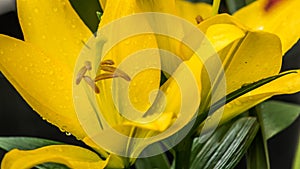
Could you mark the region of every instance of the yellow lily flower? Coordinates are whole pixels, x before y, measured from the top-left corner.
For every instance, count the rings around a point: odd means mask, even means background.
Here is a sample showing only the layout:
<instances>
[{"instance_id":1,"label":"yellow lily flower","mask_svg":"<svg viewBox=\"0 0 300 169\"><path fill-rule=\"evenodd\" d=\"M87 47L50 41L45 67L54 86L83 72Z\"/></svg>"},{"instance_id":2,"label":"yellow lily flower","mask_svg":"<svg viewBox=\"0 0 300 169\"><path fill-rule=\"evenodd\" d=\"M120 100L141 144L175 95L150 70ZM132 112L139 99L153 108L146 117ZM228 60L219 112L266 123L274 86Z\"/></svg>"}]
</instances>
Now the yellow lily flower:
<instances>
[{"instance_id":1,"label":"yellow lily flower","mask_svg":"<svg viewBox=\"0 0 300 169\"><path fill-rule=\"evenodd\" d=\"M223 63L226 80L227 94L238 89L244 84L249 84L264 78L278 74L280 70L282 57L286 51L292 47L300 38L300 31L299 33L300 22L297 18L297 10L295 6L299 6L300 2L292 0L290 1L280 1L266 12L264 4L268 3L264 0L259 0L237 11L232 17L226 14L220 14L212 17L202 22L198 26L206 35L216 49ZM207 131L213 124L216 128L219 122L223 123L254 106L275 95L284 94L290 94L299 92L299 80L300 82L299 70L296 70L296 73L287 75L260 87L238 98L227 104L207 119L210 123L202 131ZM205 91L202 91L203 97L207 97ZM203 86L207 86L204 81Z\"/></svg>"},{"instance_id":2,"label":"yellow lily flower","mask_svg":"<svg viewBox=\"0 0 300 169\"><path fill-rule=\"evenodd\" d=\"M63 131L68 132L92 147L105 158L113 162L108 164L109 167L123 167L128 164L118 161L121 159L112 157L91 141L82 127L79 122L72 102L72 77L76 59L85 43L93 35L76 14L67 0L61 1L32 1L29 3L23 0L17 0L17 6L20 22L24 35L25 41L18 40L4 35L0 35L0 41L1 45L0 50L0 70L21 94L24 98L44 119L60 128ZM28 156L24 156L25 152L16 150L9 152L3 162L7 168L13 167L17 168L24 161L28 162L28 166L33 166L39 163L48 161L57 162L62 162L71 168L73 163L65 163L66 159L62 158L64 156L55 156L54 152L60 150L70 160L84 156L89 157L92 152L82 151L77 151L78 147L69 146L54 147L48 146L41 150L33 151L33 155ZM151 2L142 2L137 3L134 1L125 4L121 1L117 3L108 0L105 4L105 10L100 27L113 20L134 13L150 11L172 12L166 2L159 4L152 3L153 7L151 7ZM128 123L123 126L115 126L116 128L129 126L123 133L133 130L136 126L143 130L149 130L152 135L167 128L171 123L174 113L170 111L160 119L148 125L144 125ZM153 83L142 90L131 90L133 95L140 97L142 101L146 100L143 97L146 92L159 87L160 72L155 70L143 73L148 79L153 78ZM145 48L156 47L156 40L149 35L153 40L149 42L144 47L134 46L127 53L124 47L116 47L112 52L118 52L118 57L109 58L114 54L108 54L108 58L113 59L117 65L128 53ZM32 160L39 152L50 151L39 160ZM83 159L82 163L88 166L93 166L94 161L101 161L101 158L90 161ZM144 110L149 108L149 103L144 103L135 105ZM143 37L135 37L132 41L144 43ZM10 159L23 156L23 158L13 164ZM107 116L113 121L118 121L118 116ZM132 80L138 83L145 83L138 77ZM138 132L143 137L147 136L147 132ZM109 106L104 106L106 113L111 109ZM99 167L100 169L108 163L104 162ZM118 11L112 15L111 10ZM155 8L158 6L162 6L162 8ZM73 156L73 153L80 156ZM53 161L54 157L58 159ZM159 60L155 61L159 64ZM165 126L161 126L164 122Z\"/></svg>"},{"instance_id":3,"label":"yellow lily flower","mask_svg":"<svg viewBox=\"0 0 300 169\"><path fill-rule=\"evenodd\" d=\"M87 40L93 35L76 14L67 0L41 1L34 0L29 3L24 0L17 0L18 12L22 29L24 34L25 42L0 34L0 70L15 87L30 105L44 118L64 131L70 132L103 156L106 160L102 160L93 152L74 146L48 146L40 149L29 151L14 150L8 153L3 161L6 168L16 168L28 161L28 167L47 161L63 163L72 168L79 165L91 168L118 167L124 167L128 162L117 157L111 156L94 143L81 125L77 117L72 100L72 93L73 77L77 57ZM255 25L255 18L262 15L260 8L253 5L242 9L233 16L243 21L249 18L251 22L242 24L233 17L226 15L218 15L208 18L211 8L206 5L199 4L195 5L187 2L170 0L166 1L139 1L133 0L125 1L100 0L104 12L99 28L104 27L112 21L131 14L151 11L162 12L179 15L194 23L200 22L197 27L205 33L219 54L224 66L225 71L227 88L226 92L229 93L239 88L244 84L250 83L272 75L278 74L281 64L282 50L284 54L299 37L299 33L284 34L282 29L271 29L272 23L268 19L277 12L262 14L267 17L260 23ZM207 77L202 69L202 64L195 56L182 57L185 61L177 67L172 77L165 84L160 87L160 71L152 70L143 72L131 80L129 88L129 99L138 98L139 102L132 102L137 109L144 112L151 108L151 103L148 98L148 93L155 89L161 89L168 99L180 104L179 88L173 78L184 79L185 64L194 73L198 86L198 91L202 95L201 100L206 101L210 86L206 81ZM167 103L166 110L162 116L151 123L145 124L136 123L125 120L115 108L111 99L112 95L109 89L113 80L104 80L96 83L101 92L97 97L99 107L106 121L115 129L126 136L144 138L154 136L166 130L174 121L179 116L176 104ZM291 93L299 91L300 76L299 72L287 75L263 86L238 98L225 106L223 121L227 120L270 97L276 94ZM148 48L159 48L164 40L150 34L130 38L121 42L103 58L108 61L113 61L116 67L131 53ZM284 28L287 32L299 27L299 23L292 24L294 16L294 8L292 8L292 19L284 21L289 25ZM293 0L291 4L285 3L280 14L287 17L290 11L288 7L294 7L297 0ZM120 142L119 149L126 151L136 143ZM152 57L152 62L157 66L161 66L160 58ZM139 154L145 146L141 145L131 153ZM207 20L201 21L195 19L198 15ZM200 102L200 97L193 106L197 107ZM59 156L54 155L58 151L64 152ZM202 13L198 13L194 8L201 9ZM38 154L46 154L37 159ZM153 82L145 84L145 80ZM18 157L25 157L19 159L12 163ZM259 13L251 12L258 9ZM101 75L101 70L96 71ZM186 6L194 9L186 9ZM276 23L282 23L280 19ZM145 38L150 39L146 43ZM131 44L133 42L139 45ZM283 81L286 86L282 85Z\"/></svg>"}]
</instances>

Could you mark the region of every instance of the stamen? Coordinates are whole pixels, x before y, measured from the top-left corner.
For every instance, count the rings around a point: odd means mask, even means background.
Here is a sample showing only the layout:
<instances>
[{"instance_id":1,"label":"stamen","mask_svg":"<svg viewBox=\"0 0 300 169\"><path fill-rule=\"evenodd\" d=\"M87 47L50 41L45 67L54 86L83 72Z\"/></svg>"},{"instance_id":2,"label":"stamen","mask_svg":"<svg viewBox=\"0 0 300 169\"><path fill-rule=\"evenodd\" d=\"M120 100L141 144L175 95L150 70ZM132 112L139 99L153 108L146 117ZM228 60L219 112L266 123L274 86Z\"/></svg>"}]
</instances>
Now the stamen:
<instances>
[{"instance_id":1,"label":"stamen","mask_svg":"<svg viewBox=\"0 0 300 169\"><path fill-rule=\"evenodd\" d=\"M108 73L105 73L98 75L95 79L94 81L97 82L101 80L109 79L119 77L115 74Z\"/></svg>"},{"instance_id":2,"label":"stamen","mask_svg":"<svg viewBox=\"0 0 300 169\"><path fill-rule=\"evenodd\" d=\"M85 61L85 66L87 69L88 70L92 70L91 62L89 61Z\"/></svg>"},{"instance_id":3,"label":"stamen","mask_svg":"<svg viewBox=\"0 0 300 169\"><path fill-rule=\"evenodd\" d=\"M100 70L101 70L113 73L117 70L115 67L111 66L100 66Z\"/></svg>"},{"instance_id":4,"label":"stamen","mask_svg":"<svg viewBox=\"0 0 300 169\"><path fill-rule=\"evenodd\" d=\"M101 61L100 65L114 65L115 64L113 60L103 60L105 61Z\"/></svg>"},{"instance_id":5,"label":"stamen","mask_svg":"<svg viewBox=\"0 0 300 169\"><path fill-rule=\"evenodd\" d=\"M127 81L131 81L131 79L128 74L127 74L123 71L119 69L116 69L115 74L120 77Z\"/></svg>"},{"instance_id":6,"label":"stamen","mask_svg":"<svg viewBox=\"0 0 300 169\"><path fill-rule=\"evenodd\" d=\"M88 85L92 87L95 92L95 93L99 94L100 92L99 88L97 87L93 79L88 76L83 76L84 79Z\"/></svg>"},{"instance_id":7,"label":"stamen","mask_svg":"<svg viewBox=\"0 0 300 169\"><path fill-rule=\"evenodd\" d=\"M83 77L87 71L87 69L85 66L81 68L78 73L76 77L76 85L78 85L81 81Z\"/></svg>"},{"instance_id":8,"label":"stamen","mask_svg":"<svg viewBox=\"0 0 300 169\"><path fill-rule=\"evenodd\" d=\"M80 69L76 77L76 85L78 85L81 81L84 75L86 74L87 70L92 70L91 62L89 61L85 61L85 66Z\"/></svg>"},{"instance_id":9,"label":"stamen","mask_svg":"<svg viewBox=\"0 0 300 169\"><path fill-rule=\"evenodd\" d=\"M204 19L199 15L197 15L195 19L196 19L197 24L200 24Z\"/></svg>"},{"instance_id":10,"label":"stamen","mask_svg":"<svg viewBox=\"0 0 300 169\"><path fill-rule=\"evenodd\" d=\"M105 60L100 63L100 70L107 72L108 73L104 73L97 75L94 81L97 82L101 80L109 79L114 78L120 77L126 80L126 81L130 81L132 79L126 73L121 70L116 68L117 67L111 66L115 64L114 61L110 60Z\"/></svg>"}]
</instances>

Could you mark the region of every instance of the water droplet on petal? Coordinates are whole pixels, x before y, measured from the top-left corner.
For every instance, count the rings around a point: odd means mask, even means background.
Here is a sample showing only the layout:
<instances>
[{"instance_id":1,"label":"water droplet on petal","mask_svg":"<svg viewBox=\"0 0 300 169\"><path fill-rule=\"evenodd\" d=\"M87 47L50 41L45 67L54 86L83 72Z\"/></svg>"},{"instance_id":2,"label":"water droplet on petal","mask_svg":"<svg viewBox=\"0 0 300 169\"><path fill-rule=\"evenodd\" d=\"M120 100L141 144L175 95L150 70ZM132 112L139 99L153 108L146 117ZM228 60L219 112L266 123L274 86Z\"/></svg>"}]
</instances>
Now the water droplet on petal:
<instances>
[{"instance_id":1,"label":"water droplet on petal","mask_svg":"<svg viewBox=\"0 0 300 169\"><path fill-rule=\"evenodd\" d=\"M235 100L235 104L238 106L241 106L242 104L242 102L237 100L236 102Z\"/></svg>"},{"instance_id":2,"label":"water droplet on petal","mask_svg":"<svg viewBox=\"0 0 300 169\"><path fill-rule=\"evenodd\" d=\"M231 103L227 103L226 106L228 108L232 108L233 107Z\"/></svg>"},{"instance_id":3,"label":"water droplet on petal","mask_svg":"<svg viewBox=\"0 0 300 169\"><path fill-rule=\"evenodd\" d=\"M69 136L73 135L69 132L66 132L64 133L68 136Z\"/></svg>"},{"instance_id":4,"label":"water droplet on petal","mask_svg":"<svg viewBox=\"0 0 300 169\"><path fill-rule=\"evenodd\" d=\"M59 128L60 131L65 133L67 131L61 128Z\"/></svg>"},{"instance_id":5,"label":"water droplet on petal","mask_svg":"<svg viewBox=\"0 0 300 169\"><path fill-rule=\"evenodd\" d=\"M35 13L38 13L39 11L36 7L34 10Z\"/></svg>"},{"instance_id":6,"label":"water droplet on petal","mask_svg":"<svg viewBox=\"0 0 300 169\"><path fill-rule=\"evenodd\" d=\"M59 10L57 8L53 8L53 11L56 12Z\"/></svg>"}]
</instances>

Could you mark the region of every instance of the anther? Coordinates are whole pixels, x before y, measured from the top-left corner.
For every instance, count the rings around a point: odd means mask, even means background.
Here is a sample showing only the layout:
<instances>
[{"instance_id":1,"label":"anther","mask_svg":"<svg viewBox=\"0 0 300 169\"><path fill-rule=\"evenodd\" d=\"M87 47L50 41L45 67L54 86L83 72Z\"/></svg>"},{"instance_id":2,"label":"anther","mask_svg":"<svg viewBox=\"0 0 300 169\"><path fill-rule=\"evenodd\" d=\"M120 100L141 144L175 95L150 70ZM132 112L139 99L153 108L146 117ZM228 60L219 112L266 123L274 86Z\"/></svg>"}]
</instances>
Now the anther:
<instances>
[{"instance_id":1,"label":"anther","mask_svg":"<svg viewBox=\"0 0 300 169\"><path fill-rule=\"evenodd\" d=\"M87 69L88 70L92 70L91 62L89 61L85 61L85 66Z\"/></svg>"},{"instance_id":2,"label":"anther","mask_svg":"<svg viewBox=\"0 0 300 169\"><path fill-rule=\"evenodd\" d=\"M200 24L204 19L199 15L197 15L195 19L196 19L197 24Z\"/></svg>"},{"instance_id":3,"label":"anther","mask_svg":"<svg viewBox=\"0 0 300 169\"><path fill-rule=\"evenodd\" d=\"M117 70L115 67L111 66L100 66L100 70L101 70L113 73Z\"/></svg>"},{"instance_id":4,"label":"anther","mask_svg":"<svg viewBox=\"0 0 300 169\"><path fill-rule=\"evenodd\" d=\"M99 88L97 87L93 79L88 76L83 76L83 78L89 86L91 86L95 92L95 93L99 94L100 92Z\"/></svg>"},{"instance_id":5,"label":"anther","mask_svg":"<svg viewBox=\"0 0 300 169\"><path fill-rule=\"evenodd\" d=\"M80 69L76 77L76 85L78 85L81 81L84 75L86 74L87 70L91 70L92 69L91 62L87 61L85 62L85 66Z\"/></svg>"},{"instance_id":6,"label":"anther","mask_svg":"<svg viewBox=\"0 0 300 169\"><path fill-rule=\"evenodd\" d=\"M119 77L117 75L109 73L105 73L98 75L95 79L94 81L97 82L101 80L109 79Z\"/></svg>"},{"instance_id":7,"label":"anther","mask_svg":"<svg viewBox=\"0 0 300 169\"><path fill-rule=\"evenodd\" d=\"M113 60L103 60L105 61L101 61L100 65L114 65L115 64Z\"/></svg>"}]
</instances>

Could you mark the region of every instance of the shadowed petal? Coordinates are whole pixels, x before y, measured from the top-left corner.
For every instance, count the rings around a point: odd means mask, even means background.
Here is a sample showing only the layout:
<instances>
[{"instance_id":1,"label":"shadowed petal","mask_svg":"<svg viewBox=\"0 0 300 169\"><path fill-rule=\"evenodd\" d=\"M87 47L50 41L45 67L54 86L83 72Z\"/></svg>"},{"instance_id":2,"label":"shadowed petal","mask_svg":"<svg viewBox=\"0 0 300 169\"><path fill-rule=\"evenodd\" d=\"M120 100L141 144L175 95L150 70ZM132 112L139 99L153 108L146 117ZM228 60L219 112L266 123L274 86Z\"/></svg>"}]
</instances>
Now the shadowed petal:
<instances>
[{"instance_id":1,"label":"shadowed petal","mask_svg":"<svg viewBox=\"0 0 300 169\"><path fill-rule=\"evenodd\" d=\"M97 154L89 150L80 147L68 145L52 145L32 150L21 150L15 149L7 153L4 158L1 164L1 168L9 168L13 169L24 168L31 168L39 164L50 162L62 164L66 165L68 167L75 169L80 169L84 168L89 169L103 169L107 165L109 158L105 161L100 158Z\"/></svg>"}]
</instances>

